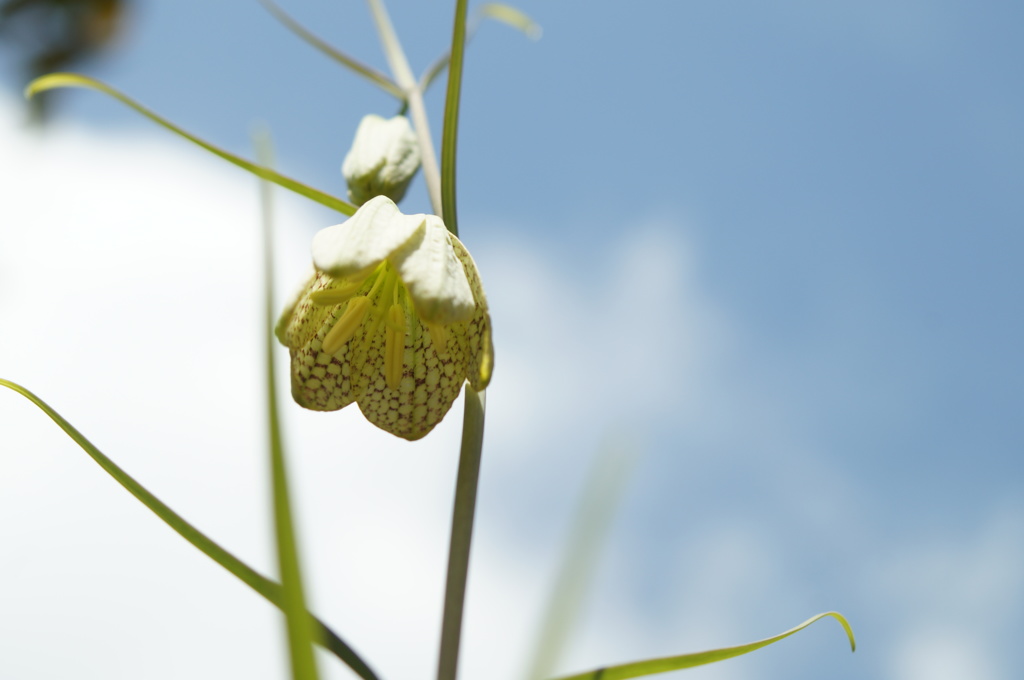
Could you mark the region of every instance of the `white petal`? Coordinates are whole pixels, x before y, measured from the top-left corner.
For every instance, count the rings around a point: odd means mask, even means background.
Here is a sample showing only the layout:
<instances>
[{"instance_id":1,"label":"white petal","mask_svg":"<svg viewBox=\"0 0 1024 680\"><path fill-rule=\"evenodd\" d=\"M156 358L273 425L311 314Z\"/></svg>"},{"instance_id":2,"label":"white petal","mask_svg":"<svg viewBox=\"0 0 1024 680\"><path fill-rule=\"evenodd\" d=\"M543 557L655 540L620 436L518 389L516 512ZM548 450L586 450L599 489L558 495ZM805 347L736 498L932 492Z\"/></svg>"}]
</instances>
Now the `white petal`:
<instances>
[{"instance_id":1,"label":"white petal","mask_svg":"<svg viewBox=\"0 0 1024 680\"><path fill-rule=\"evenodd\" d=\"M447 324L472 319L475 308L474 297L462 263L456 255L449 239L450 234L439 217L428 215L424 217L424 229L391 255L391 261L395 266L413 301L418 315L426 322Z\"/></svg>"},{"instance_id":2,"label":"white petal","mask_svg":"<svg viewBox=\"0 0 1024 680\"><path fill-rule=\"evenodd\" d=\"M385 195L396 201L402 198L420 164L419 144L408 120L403 116L397 116L388 120L376 115L371 114L364 117L359 125L351 148L342 165L342 172L349 186L349 196L355 203L360 204L377 195Z\"/></svg>"},{"instance_id":3,"label":"white petal","mask_svg":"<svg viewBox=\"0 0 1024 680\"><path fill-rule=\"evenodd\" d=\"M317 269L336 277L349 277L368 272L385 260L422 230L424 215L403 215L391 200L383 196L378 196L367 202L346 222L323 229L314 236L312 247L313 262Z\"/></svg>"}]
</instances>

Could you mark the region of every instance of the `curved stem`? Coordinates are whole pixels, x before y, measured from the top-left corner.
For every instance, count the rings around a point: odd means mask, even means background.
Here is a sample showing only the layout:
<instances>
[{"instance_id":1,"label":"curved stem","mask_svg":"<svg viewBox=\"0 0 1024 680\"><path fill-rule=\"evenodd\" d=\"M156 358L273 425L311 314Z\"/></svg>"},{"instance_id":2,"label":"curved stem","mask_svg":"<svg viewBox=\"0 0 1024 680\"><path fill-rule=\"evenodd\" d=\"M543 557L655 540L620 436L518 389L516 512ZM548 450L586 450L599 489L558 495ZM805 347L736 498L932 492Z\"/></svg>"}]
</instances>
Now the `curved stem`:
<instances>
[{"instance_id":1,"label":"curved stem","mask_svg":"<svg viewBox=\"0 0 1024 680\"><path fill-rule=\"evenodd\" d=\"M423 173L432 207L436 215L443 217L441 193L441 176L421 90L412 72L407 59L401 46L382 0L367 0L378 29L387 60L399 88L405 93L413 123L420 144Z\"/></svg>"}]
</instances>

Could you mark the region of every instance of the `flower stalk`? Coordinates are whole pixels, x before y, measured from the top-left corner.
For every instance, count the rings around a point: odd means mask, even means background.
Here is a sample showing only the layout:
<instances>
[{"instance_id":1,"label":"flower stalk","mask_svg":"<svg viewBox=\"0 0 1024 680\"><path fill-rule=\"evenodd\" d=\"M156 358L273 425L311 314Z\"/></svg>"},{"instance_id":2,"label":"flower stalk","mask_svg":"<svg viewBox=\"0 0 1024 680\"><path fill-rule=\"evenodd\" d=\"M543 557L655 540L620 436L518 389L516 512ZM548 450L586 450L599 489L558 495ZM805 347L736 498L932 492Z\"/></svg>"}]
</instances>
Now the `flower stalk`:
<instances>
[{"instance_id":1,"label":"flower stalk","mask_svg":"<svg viewBox=\"0 0 1024 680\"><path fill-rule=\"evenodd\" d=\"M382 0L367 0L378 29L385 55L397 84L405 95L414 127L420 144L423 174L431 204L435 214L443 218L441 176L433 143L423 95L399 41Z\"/></svg>"}]
</instances>

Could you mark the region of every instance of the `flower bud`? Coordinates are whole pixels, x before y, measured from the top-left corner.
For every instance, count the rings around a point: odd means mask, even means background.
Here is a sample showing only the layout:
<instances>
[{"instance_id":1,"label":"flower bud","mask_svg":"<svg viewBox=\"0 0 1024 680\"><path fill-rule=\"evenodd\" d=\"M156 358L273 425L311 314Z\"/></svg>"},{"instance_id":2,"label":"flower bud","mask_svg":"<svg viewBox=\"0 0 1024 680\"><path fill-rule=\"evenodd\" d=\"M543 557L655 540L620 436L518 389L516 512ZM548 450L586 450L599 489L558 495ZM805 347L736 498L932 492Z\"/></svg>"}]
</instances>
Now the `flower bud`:
<instances>
[{"instance_id":1,"label":"flower bud","mask_svg":"<svg viewBox=\"0 0 1024 680\"><path fill-rule=\"evenodd\" d=\"M417 138L405 116L396 116L388 120L373 114L364 117L358 126L352 146L342 165L342 172L348 184L350 200L358 206L377 196L383 195L398 203L403 197L420 164L420 154Z\"/></svg>"}]
</instances>

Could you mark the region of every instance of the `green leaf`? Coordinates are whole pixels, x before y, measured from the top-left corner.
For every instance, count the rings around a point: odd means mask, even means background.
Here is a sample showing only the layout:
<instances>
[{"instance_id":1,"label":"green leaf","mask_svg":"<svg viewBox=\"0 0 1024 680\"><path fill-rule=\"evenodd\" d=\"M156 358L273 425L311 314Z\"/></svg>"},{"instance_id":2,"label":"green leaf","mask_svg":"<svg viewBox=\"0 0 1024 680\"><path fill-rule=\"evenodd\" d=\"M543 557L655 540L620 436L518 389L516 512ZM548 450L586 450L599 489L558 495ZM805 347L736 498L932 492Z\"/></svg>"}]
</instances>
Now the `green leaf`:
<instances>
[{"instance_id":1,"label":"green leaf","mask_svg":"<svg viewBox=\"0 0 1024 680\"><path fill-rule=\"evenodd\" d=\"M372 82L391 94L401 101L405 102L405 94L393 81L384 74L344 53L319 38L296 21L281 8L271 0L260 0L261 4L280 22L303 40L324 54Z\"/></svg>"},{"instance_id":2,"label":"green leaf","mask_svg":"<svg viewBox=\"0 0 1024 680\"><path fill-rule=\"evenodd\" d=\"M260 187L263 240L264 290L265 386L275 535L278 561L292 672L293 680L318 680L319 676L313 649L313 628L307 613L295 532L277 398L275 350L277 345L273 331L276 315L273 300L273 215L271 186L266 180L261 180ZM259 157L264 166L272 165L272 151L269 132L254 135Z\"/></svg>"},{"instance_id":3,"label":"green leaf","mask_svg":"<svg viewBox=\"0 0 1024 680\"><path fill-rule=\"evenodd\" d=\"M187 541L277 607L282 608L284 600L281 586L257 572L196 528L166 505L106 456L55 410L28 389L5 379L0 379L0 385L18 393L33 403L50 418L106 472L123 487ZM334 654L364 680L378 680L377 676L361 658L333 631L310 614L311 624L318 630L316 641Z\"/></svg>"},{"instance_id":4,"label":"green leaf","mask_svg":"<svg viewBox=\"0 0 1024 680\"><path fill-rule=\"evenodd\" d=\"M853 632L845 617L836 612L827 612L818 615L785 632L775 636L747 644L669 657L665 657L601 668L583 673L562 677L557 680L622 680L664 672L690 668L720 661L743 655L774 643L796 633L824 617L833 617L842 625L848 637L853 652L856 647Z\"/></svg>"},{"instance_id":5,"label":"green leaf","mask_svg":"<svg viewBox=\"0 0 1024 680\"><path fill-rule=\"evenodd\" d=\"M466 38L466 22L467 0L456 0L456 4L452 40L450 51L451 56L442 130L441 155L441 183L442 217L447 227L454 235L458 236L458 229L456 203L456 175L457 141L463 66Z\"/></svg>"},{"instance_id":6,"label":"green leaf","mask_svg":"<svg viewBox=\"0 0 1024 680\"><path fill-rule=\"evenodd\" d=\"M486 18L501 22L520 31L533 40L538 40L542 34L541 27L523 12L511 6L500 3L486 3L477 9L477 15L475 23L479 23L481 19Z\"/></svg>"},{"instance_id":7,"label":"green leaf","mask_svg":"<svg viewBox=\"0 0 1024 680\"><path fill-rule=\"evenodd\" d=\"M488 3L478 8L468 23L467 30L466 43L471 42L484 19L490 19L497 20L521 31L529 38L535 40L539 39L542 33L541 27L523 12L510 6L499 3ZM420 78L420 88L424 93L437 78L448 66L451 52L447 52L430 65Z\"/></svg>"},{"instance_id":8,"label":"green leaf","mask_svg":"<svg viewBox=\"0 0 1024 680\"><path fill-rule=\"evenodd\" d=\"M356 208L348 202L289 178L263 166L255 164L205 141L170 122L131 99L115 89L97 80L77 74L69 73L52 73L38 78L29 83L25 91L26 97L31 97L37 93L53 89L68 87L77 87L95 90L108 95L120 101L166 129L185 138L221 158L264 179L272 182L346 215L353 215Z\"/></svg>"},{"instance_id":9,"label":"green leaf","mask_svg":"<svg viewBox=\"0 0 1024 680\"><path fill-rule=\"evenodd\" d=\"M526 680L538 680L547 676L556 666L578 616L598 565L600 554L616 511L637 460L635 449L624 444L609 441L603 446L592 464L565 546L560 567L537 639L534 656Z\"/></svg>"}]
</instances>

